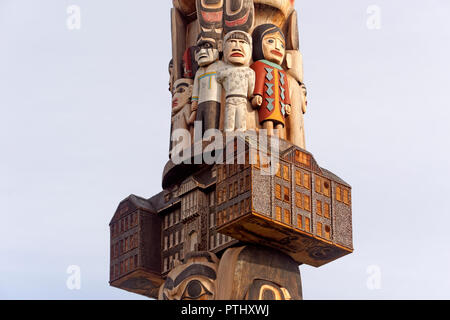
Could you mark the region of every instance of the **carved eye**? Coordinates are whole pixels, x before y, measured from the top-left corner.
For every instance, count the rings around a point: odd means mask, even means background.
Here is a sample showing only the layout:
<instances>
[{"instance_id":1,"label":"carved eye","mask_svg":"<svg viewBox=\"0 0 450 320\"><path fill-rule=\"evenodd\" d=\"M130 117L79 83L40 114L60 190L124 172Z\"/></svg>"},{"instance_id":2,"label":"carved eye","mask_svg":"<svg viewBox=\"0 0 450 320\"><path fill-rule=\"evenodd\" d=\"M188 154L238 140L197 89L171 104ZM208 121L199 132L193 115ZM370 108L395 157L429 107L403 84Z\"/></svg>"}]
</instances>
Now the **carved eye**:
<instances>
[{"instance_id":1,"label":"carved eye","mask_svg":"<svg viewBox=\"0 0 450 320\"><path fill-rule=\"evenodd\" d=\"M211 292L209 292L199 280L191 280L186 286L182 296L181 300L199 300L204 296L208 294L212 295L211 294Z\"/></svg>"},{"instance_id":2,"label":"carved eye","mask_svg":"<svg viewBox=\"0 0 450 320\"><path fill-rule=\"evenodd\" d=\"M272 44L276 42L275 41L274 39L268 39L268 43Z\"/></svg>"}]
</instances>

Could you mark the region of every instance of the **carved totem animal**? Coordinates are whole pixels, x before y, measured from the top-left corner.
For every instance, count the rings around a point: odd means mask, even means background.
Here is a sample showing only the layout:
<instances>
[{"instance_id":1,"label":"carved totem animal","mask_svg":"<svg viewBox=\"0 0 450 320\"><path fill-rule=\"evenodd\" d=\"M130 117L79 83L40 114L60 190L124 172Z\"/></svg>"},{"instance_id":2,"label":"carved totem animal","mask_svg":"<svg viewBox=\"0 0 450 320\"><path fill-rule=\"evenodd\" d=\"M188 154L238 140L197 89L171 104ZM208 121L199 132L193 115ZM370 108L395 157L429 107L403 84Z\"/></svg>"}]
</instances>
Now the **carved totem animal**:
<instances>
[{"instance_id":1,"label":"carved totem animal","mask_svg":"<svg viewBox=\"0 0 450 320\"><path fill-rule=\"evenodd\" d=\"M227 33L236 30L244 31L248 32L253 27L254 19L254 7L253 0L225 0L224 13L224 32Z\"/></svg>"},{"instance_id":2,"label":"carved totem animal","mask_svg":"<svg viewBox=\"0 0 450 320\"><path fill-rule=\"evenodd\" d=\"M224 41L224 59L226 63L224 67L218 71L217 78L218 82L222 84L225 90L226 96L225 119L224 128L225 132L242 131L246 131L246 126L247 106L248 100L253 94L255 82L255 73L249 66L252 53L252 39L250 35L243 31L232 31L225 36Z\"/></svg>"},{"instance_id":3,"label":"carved totem animal","mask_svg":"<svg viewBox=\"0 0 450 320\"><path fill-rule=\"evenodd\" d=\"M291 103L289 87L287 75L281 66L284 61L286 41L283 33L277 26L270 24L264 24L256 28L253 32L253 60L255 61L251 67L256 72L256 80L253 100L252 105L259 110L259 121L263 128L267 130L269 135L273 135L276 128L279 137L285 139L285 119L291 112Z\"/></svg>"},{"instance_id":4,"label":"carved totem animal","mask_svg":"<svg viewBox=\"0 0 450 320\"><path fill-rule=\"evenodd\" d=\"M201 32L210 34L215 35L214 38L219 39L223 32L223 14L224 0L196 0L197 14L201 29Z\"/></svg>"}]
</instances>

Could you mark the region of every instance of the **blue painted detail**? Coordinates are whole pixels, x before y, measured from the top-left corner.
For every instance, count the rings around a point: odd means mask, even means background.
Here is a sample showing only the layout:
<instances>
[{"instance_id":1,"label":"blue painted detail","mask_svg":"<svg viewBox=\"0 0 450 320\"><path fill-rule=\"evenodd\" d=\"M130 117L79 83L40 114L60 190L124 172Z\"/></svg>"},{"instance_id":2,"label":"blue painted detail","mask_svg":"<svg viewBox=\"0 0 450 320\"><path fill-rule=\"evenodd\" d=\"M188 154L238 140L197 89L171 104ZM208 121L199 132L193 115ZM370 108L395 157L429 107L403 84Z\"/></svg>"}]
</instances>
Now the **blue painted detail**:
<instances>
[{"instance_id":1,"label":"blue painted detail","mask_svg":"<svg viewBox=\"0 0 450 320\"><path fill-rule=\"evenodd\" d=\"M273 88L274 84L266 83L264 84L269 88L266 91L266 93L270 96L272 96L273 92L274 94Z\"/></svg>"},{"instance_id":2,"label":"blue painted detail","mask_svg":"<svg viewBox=\"0 0 450 320\"><path fill-rule=\"evenodd\" d=\"M267 73L266 75L266 79L269 81L272 81L274 77L272 73L275 70L271 68L267 68L267 66L265 69Z\"/></svg>"},{"instance_id":3,"label":"blue painted detail","mask_svg":"<svg viewBox=\"0 0 450 320\"><path fill-rule=\"evenodd\" d=\"M280 73L280 82L284 87L285 83L285 76L281 71Z\"/></svg>"},{"instance_id":4,"label":"blue painted detail","mask_svg":"<svg viewBox=\"0 0 450 320\"><path fill-rule=\"evenodd\" d=\"M285 104L281 102L281 107L282 105L281 112L283 115L284 117L286 114L286 104Z\"/></svg>"},{"instance_id":5,"label":"blue painted detail","mask_svg":"<svg viewBox=\"0 0 450 320\"><path fill-rule=\"evenodd\" d=\"M281 95L282 100L285 100L285 89L280 86L280 91L281 89L280 93L280 97Z\"/></svg>"},{"instance_id":6,"label":"blue painted detail","mask_svg":"<svg viewBox=\"0 0 450 320\"><path fill-rule=\"evenodd\" d=\"M267 108L270 112L273 111L274 107L273 103L274 101L274 99L272 98L266 98L266 99L268 103Z\"/></svg>"}]
</instances>

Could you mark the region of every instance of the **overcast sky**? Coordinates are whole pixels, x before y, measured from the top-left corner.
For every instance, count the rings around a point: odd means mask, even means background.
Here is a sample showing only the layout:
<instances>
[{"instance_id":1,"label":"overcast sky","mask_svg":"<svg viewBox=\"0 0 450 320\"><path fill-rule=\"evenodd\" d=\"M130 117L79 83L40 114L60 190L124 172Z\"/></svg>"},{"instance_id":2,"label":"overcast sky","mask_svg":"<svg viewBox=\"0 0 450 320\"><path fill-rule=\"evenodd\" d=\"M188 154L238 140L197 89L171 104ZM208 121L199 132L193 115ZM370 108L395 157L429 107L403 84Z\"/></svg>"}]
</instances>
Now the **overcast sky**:
<instances>
[{"instance_id":1,"label":"overcast sky","mask_svg":"<svg viewBox=\"0 0 450 320\"><path fill-rule=\"evenodd\" d=\"M167 65L171 55L169 11L172 1L122 0L0 0L0 299L135 299L141 297L108 286L109 268L109 222L119 202L132 193L148 198L160 191L162 170L167 160L170 108ZM450 299L449 196L450 80L450 2L446 0L341 0L296 0L300 23L301 48L304 56L305 79L309 95L309 110L306 117L307 146L321 166L331 170L353 186L354 253L322 268L301 267L305 299ZM81 290L68 290L66 269L72 265L81 267ZM70 4L81 8L81 30L69 30L66 23ZM377 9L381 15L379 29L370 29L377 26Z\"/></svg>"}]
</instances>

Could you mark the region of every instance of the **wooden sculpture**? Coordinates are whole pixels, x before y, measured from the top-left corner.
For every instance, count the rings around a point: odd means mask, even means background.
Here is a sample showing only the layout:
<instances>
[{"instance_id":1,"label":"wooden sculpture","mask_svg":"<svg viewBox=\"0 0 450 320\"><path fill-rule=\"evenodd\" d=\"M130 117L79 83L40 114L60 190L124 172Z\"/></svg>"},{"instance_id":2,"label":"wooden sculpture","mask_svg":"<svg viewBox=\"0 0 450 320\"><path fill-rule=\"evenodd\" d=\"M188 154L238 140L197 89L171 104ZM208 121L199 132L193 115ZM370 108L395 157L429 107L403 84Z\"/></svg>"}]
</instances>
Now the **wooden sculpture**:
<instances>
[{"instance_id":1,"label":"wooden sculpture","mask_svg":"<svg viewBox=\"0 0 450 320\"><path fill-rule=\"evenodd\" d=\"M252 46L252 40L250 35L243 31L232 31L224 37L224 59L226 63L224 67L218 71L217 78L218 82L222 84L225 90L226 98L225 117L224 132L232 132L236 130L241 131L246 131L246 125L247 107L248 99L252 97L255 84L255 75L253 70L249 68L251 58Z\"/></svg>"},{"instance_id":2,"label":"wooden sculpture","mask_svg":"<svg viewBox=\"0 0 450 320\"><path fill-rule=\"evenodd\" d=\"M195 76L192 100L192 108L196 115L196 120L202 123L202 132L197 134L203 135L208 129L219 129L220 109L222 87L217 81L217 71L222 67L223 62L219 60L219 54L218 41L209 34L201 33L198 38L195 56L199 68Z\"/></svg>"},{"instance_id":3,"label":"wooden sculpture","mask_svg":"<svg viewBox=\"0 0 450 320\"><path fill-rule=\"evenodd\" d=\"M172 99L172 121L171 125L172 131L172 135L171 139L172 143L172 148L175 148L175 152L179 152L186 148L190 147L191 139L181 135L173 136L175 130L183 130L185 133L190 132L195 120L195 115L192 111L191 106L191 101L193 86L193 80L189 79L179 79L174 84L174 91ZM180 142L178 138L182 138Z\"/></svg>"},{"instance_id":4,"label":"wooden sculpture","mask_svg":"<svg viewBox=\"0 0 450 320\"><path fill-rule=\"evenodd\" d=\"M306 150L304 116L307 110L307 95L303 71L303 58L300 49L297 14L294 0L174 0L171 12L172 58L169 67L169 89L172 93L170 158L163 171L162 183L163 191L148 199L132 195L120 203L110 223L111 237L110 285L152 298L164 300L299 300L303 297L299 265L321 267L353 252L352 215L352 189L348 183L319 165L313 155ZM205 160L206 149L211 154L212 162ZM177 162L175 156L182 155L183 162Z\"/></svg>"},{"instance_id":5,"label":"wooden sculpture","mask_svg":"<svg viewBox=\"0 0 450 320\"><path fill-rule=\"evenodd\" d=\"M286 73L281 66L284 63L286 43L284 35L280 29L276 26L271 24L264 24L256 28L253 32L253 43L254 41L253 56L254 63L251 67L256 72L256 80L253 100L252 105L259 110L259 121L265 130L267 130L269 135L273 135L275 128L281 138L285 138L284 130L285 124L285 118L291 114L291 104L288 78Z\"/></svg>"}]
</instances>

